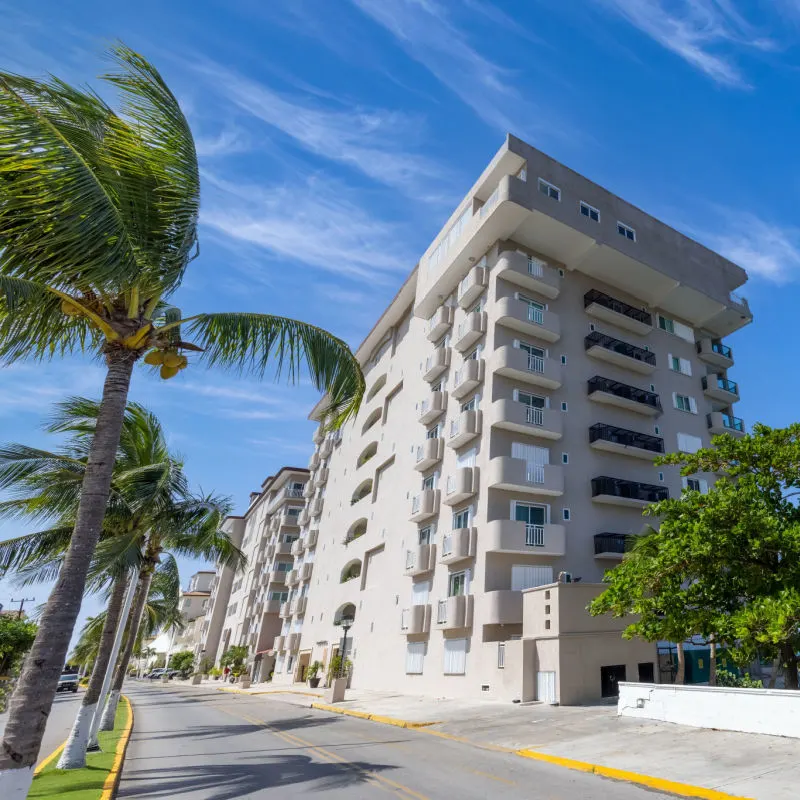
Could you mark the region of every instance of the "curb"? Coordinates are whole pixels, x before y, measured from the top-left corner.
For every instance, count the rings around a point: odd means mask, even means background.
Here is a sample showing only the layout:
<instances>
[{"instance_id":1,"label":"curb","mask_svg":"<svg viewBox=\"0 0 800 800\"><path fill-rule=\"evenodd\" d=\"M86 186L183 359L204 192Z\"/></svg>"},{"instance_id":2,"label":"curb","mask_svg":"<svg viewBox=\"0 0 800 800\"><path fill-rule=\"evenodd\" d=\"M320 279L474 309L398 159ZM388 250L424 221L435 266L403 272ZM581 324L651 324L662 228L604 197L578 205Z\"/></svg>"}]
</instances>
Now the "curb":
<instances>
[{"instance_id":1,"label":"curb","mask_svg":"<svg viewBox=\"0 0 800 800\"><path fill-rule=\"evenodd\" d=\"M292 690L274 690L252 691L233 688L213 687L218 691L229 693L253 696L275 694L289 694L313 697L321 697L322 695L318 693Z\"/></svg>"},{"instance_id":2,"label":"curb","mask_svg":"<svg viewBox=\"0 0 800 800\"><path fill-rule=\"evenodd\" d=\"M310 708L395 726L486 749L504 752L521 757L546 763L563 768L597 775L602 777L649 788L676 796L706 800L754 800L743 796L733 795L712 789L614 768L557 756L529 749L517 750L496 745L485 744L436 730L428 730L429 726L440 724L436 722L415 722L357 711L319 703L312 703Z\"/></svg>"},{"instance_id":3,"label":"curb","mask_svg":"<svg viewBox=\"0 0 800 800\"><path fill-rule=\"evenodd\" d=\"M414 722L386 716L377 715L366 712L362 712L319 703L312 703L311 708L319 710L358 718L402 728L409 729L419 729L440 723L435 721L425 722Z\"/></svg>"},{"instance_id":4,"label":"curb","mask_svg":"<svg viewBox=\"0 0 800 800\"><path fill-rule=\"evenodd\" d=\"M34 768L33 776L35 777L42 771L55 759L60 755L66 744L66 740L60 745L37 766Z\"/></svg>"},{"instance_id":5,"label":"curb","mask_svg":"<svg viewBox=\"0 0 800 800\"><path fill-rule=\"evenodd\" d=\"M105 780L99 800L111 800L115 797L121 777L123 764L134 723L134 714L132 705L127 697L122 694L121 699L128 707L128 721L117 744L115 758L112 766Z\"/></svg>"}]
</instances>

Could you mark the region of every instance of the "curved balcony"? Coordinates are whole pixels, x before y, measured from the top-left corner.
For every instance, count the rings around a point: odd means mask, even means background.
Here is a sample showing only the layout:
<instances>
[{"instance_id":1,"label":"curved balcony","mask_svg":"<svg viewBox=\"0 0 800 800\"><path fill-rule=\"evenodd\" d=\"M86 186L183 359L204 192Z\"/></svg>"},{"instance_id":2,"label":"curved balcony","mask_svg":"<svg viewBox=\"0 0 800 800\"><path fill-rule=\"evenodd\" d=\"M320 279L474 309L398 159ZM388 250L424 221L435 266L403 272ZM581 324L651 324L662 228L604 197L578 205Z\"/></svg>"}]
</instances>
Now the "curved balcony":
<instances>
[{"instance_id":1,"label":"curved balcony","mask_svg":"<svg viewBox=\"0 0 800 800\"><path fill-rule=\"evenodd\" d=\"M310 517L318 517L322 512L324 503L322 497L316 497L309 503L308 508Z\"/></svg>"},{"instance_id":2,"label":"curved balcony","mask_svg":"<svg viewBox=\"0 0 800 800\"><path fill-rule=\"evenodd\" d=\"M291 555L297 557L302 555L305 550L305 546L304 542L302 538L298 538L292 543L290 551Z\"/></svg>"},{"instance_id":3,"label":"curved balcony","mask_svg":"<svg viewBox=\"0 0 800 800\"><path fill-rule=\"evenodd\" d=\"M329 474L329 469L326 467L319 467L315 473L313 482L315 491L318 490L327 483L328 478Z\"/></svg>"},{"instance_id":4,"label":"curved balcony","mask_svg":"<svg viewBox=\"0 0 800 800\"><path fill-rule=\"evenodd\" d=\"M707 414L707 423L709 431L713 435L718 435L727 434L736 437L740 437L746 434L743 419L718 411Z\"/></svg>"},{"instance_id":5,"label":"curved balcony","mask_svg":"<svg viewBox=\"0 0 800 800\"><path fill-rule=\"evenodd\" d=\"M300 646L301 634L299 633L290 633L286 638L286 650L291 653L298 651Z\"/></svg>"},{"instance_id":6,"label":"curved balcony","mask_svg":"<svg viewBox=\"0 0 800 800\"><path fill-rule=\"evenodd\" d=\"M273 643L273 650L278 651L284 651L286 643L286 637L282 635L275 636Z\"/></svg>"},{"instance_id":7,"label":"curved balcony","mask_svg":"<svg viewBox=\"0 0 800 800\"><path fill-rule=\"evenodd\" d=\"M453 343L453 347L459 352L463 353L478 342L480 338L484 336L487 330L487 316L485 312L474 312L467 315L458 326Z\"/></svg>"},{"instance_id":8,"label":"curved balcony","mask_svg":"<svg viewBox=\"0 0 800 800\"><path fill-rule=\"evenodd\" d=\"M292 550L295 540L291 541L279 541L275 543L274 548L273 555L282 555L287 556L292 554Z\"/></svg>"},{"instance_id":9,"label":"curved balcony","mask_svg":"<svg viewBox=\"0 0 800 800\"><path fill-rule=\"evenodd\" d=\"M422 522L437 515L439 511L440 503L440 491L437 489L425 489L412 499L410 522Z\"/></svg>"},{"instance_id":10,"label":"curved balcony","mask_svg":"<svg viewBox=\"0 0 800 800\"><path fill-rule=\"evenodd\" d=\"M265 601L263 608L263 613L268 614L279 614L281 609L282 605L281 601L275 598Z\"/></svg>"},{"instance_id":11,"label":"curved balcony","mask_svg":"<svg viewBox=\"0 0 800 800\"><path fill-rule=\"evenodd\" d=\"M497 314L497 322L505 327L547 342L557 342L561 337L560 320L557 314L548 310L542 310L522 300L512 297L499 298L496 304Z\"/></svg>"},{"instance_id":12,"label":"curved balcony","mask_svg":"<svg viewBox=\"0 0 800 800\"><path fill-rule=\"evenodd\" d=\"M663 438L605 424L599 423L590 427L589 432L590 445L593 449L611 452L643 459L652 462L659 455L664 454L665 450Z\"/></svg>"},{"instance_id":13,"label":"curved balcony","mask_svg":"<svg viewBox=\"0 0 800 800\"><path fill-rule=\"evenodd\" d=\"M308 562L303 564L300 572L300 579L302 582L306 582L310 580L313 570L313 562Z\"/></svg>"},{"instance_id":14,"label":"curved balcony","mask_svg":"<svg viewBox=\"0 0 800 800\"><path fill-rule=\"evenodd\" d=\"M651 374L656 368L656 357L654 352L636 346L619 339L594 331L584 338L586 354L591 357L627 369L644 374Z\"/></svg>"},{"instance_id":15,"label":"curved balcony","mask_svg":"<svg viewBox=\"0 0 800 800\"><path fill-rule=\"evenodd\" d=\"M429 396L420 402L418 412L418 419L420 423L425 424L432 422L442 415L447 410L447 393L442 391L431 392Z\"/></svg>"},{"instance_id":16,"label":"curved balcony","mask_svg":"<svg viewBox=\"0 0 800 800\"><path fill-rule=\"evenodd\" d=\"M510 520L495 520L487 524L481 534L481 541L487 552L523 553L531 555L554 557L564 556L566 552L566 537L565 526L556 524L537 525L509 519Z\"/></svg>"},{"instance_id":17,"label":"curved balcony","mask_svg":"<svg viewBox=\"0 0 800 800\"><path fill-rule=\"evenodd\" d=\"M315 547L317 543L318 539L318 529L310 529L307 533L304 538L305 545L307 549Z\"/></svg>"},{"instance_id":18,"label":"curved balcony","mask_svg":"<svg viewBox=\"0 0 800 800\"><path fill-rule=\"evenodd\" d=\"M491 426L510 430L532 436L555 440L562 438L563 432L563 414L558 409L533 407L508 398L501 398L492 402L491 413Z\"/></svg>"},{"instance_id":19,"label":"curved balcony","mask_svg":"<svg viewBox=\"0 0 800 800\"><path fill-rule=\"evenodd\" d=\"M669 490L666 486L654 485L641 482L615 478L606 476L591 479L592 501L603 503L640 508L669 498Z\"/></svg>"},{"instance_id":20,"label":"curved balcony","mask_svg":"<svg viewBox=\"0 0 800 800\"><path fill-rule=\"evenodd\" d=\"M426 337L430 342L435 342L442 338L452 326L454 314L454 308L449 306L440 306L434 313L432 317L427 320L426 325Z\"/></svg>"},{"instance_id":21,"label":"curved balcony","mask_svg":"<svg viewBox=\"0 0 800 800\"><path fill-rule=\"evenodd\" d=\"M551 389L558 389L562 384L562 365L551 358L544 358L530 354L526 351L511 345L505 345L495 350L492 354L490 363L493 370L499 374L533 385Z\"/></svg>"},{"instance_id":22,"label":"curved balcony","mask_svg":"<svg viewBox=\"0 0 800 800\"><path fill-rule=\"evenodd\" d=\"M310 458L308 465L308 469L314 471L319 465L321 460L318 452L314 452Z\"/></svg>"},{"instance_id":23,"label":"curved balcony","mask_svg":"<svg viewBox=\"0 0 800 800\"><path fill-rule=\"evenodd\" d=\"M305 596L295 598L291 605L291 610L293 615L300 616L304 615L307 607L307 597Z\"/></svg>"},{"instance_id":24,"label":"curved balcony","mask_svg":"<svg viewBox=\"0 0 800 800\"><path fill-rule=\"evenodd\" d=\"M459 282L457 294L457 301L460 307L465 309L471 306L485 290L488 284L488 270L483 267L477 266L471 268L464 278Z\"/></svg>"},{"instance_id":25,"label":"curved balcony","mask_svg":"<svg viewBox=\"0 0 800 800\"><path fill-rule=\"evenodd\" d=\"M430 604L418 604L402 610L400 627L403 634L408 636L415 635L423 635L429 633L430 629L431 615L431 608Z\"/></svg>"},{"instance_id":26,"label":"curved balcony","mask_svg":"<svg viewBox=\"0 0 800 800\"><path fill-rule=\"evenodd\" d=\"M475 467L463 467L456 469L455 473L447 477L443 502L449 506L453 506L463 502L477 493L479 485L479 468Z\"/></svg>"},{"instance_id":27,"label":"curved balcony","mask_svg":"<svg viewBox=\"0 0 800 800\"><path fill-rule=\"evenodd\" d=\"M587 382L588 397L592 401L621 408L647 416L656 416L662 414L662 408L659 395L621 382L599 376L595 376Z\"/></svg>"},{"instance_id":28,"label":"curved balcony","mask_svg":"<svg viewBox=\"0 0 800 800\"><path fill-rule=\"evenodd\" d=\"M483 599L485 606L485 624L494 624L507 625L522 624L523 618L523 596L521 591L513 590L495 590L486 592Z\"/></svg>"},{"instance_id":29,"label":"curved balcony","mask_svg":"<svg viewBox=\"0 0 800 800\"><path fill-rule=\"evenodd\" d=\"M461 412L457 418L451 420L448 432L447 446L453 448L458 448L468 443L476 437L480 435L482 426L482 412L473 410Z\"/></svg>"},{"instance_id":30,"label":"curved balcony","mask_svg":"<svg viewBox=\"0 0 800 800\"><path fill-rule=\"evenodd\" d=\"M282 618L288 618L292 616L291 607L290 603L287 601L280 604L279 616Z\"/></svg>"},{"instance_id":31,"label":"curved balcony","mask_svg":"<svg viewBox=\"0 0 800 800\"><path fill-rule=\"evenodd\" d=\"M564 477L562 465L539 465L529 463L522 459L502 456L493 458L489 462L488 484L489 488L540 495L559 496L563 494L564 488Z\"/></svg>"},{"instance_id":32,"label":"curved balcony","mask_svg":"<svg viewBox=\"0 0 800 800\"><path fill-rule=\"evenodd\" d=\"M465 560L474 558L476 553L477 529L473 527L453 530L443 536L441 550L440 563L447 564L453 564Z\"/></svg>"},{"instance_id":33,"label":"curved balcony","mask_svg":"<svg viewBox=\"0 0 800 800\"><path fill-rule=\"evenodd\" d=\"M561 278L557 269L552 267L541 260L516 251L502 251L493 271L497 277L551 299L557 298L560 292Z\"/></svg>"},{"instance_id":34,"label":"curved balcony","mask_svg":"<svg viewBox=\"0 0 800 800\"><path fill-rule=\"evenodd\" d=\"M619 300L599 290L594 289L587 292L584 296L584 304L586 313L592 317L639 335L647 335L653 328L652 315L646 311Z\"/></svg>"},{"instance_id":35,"label":"curved balcony","mask_svg":"<svg viewBox=\"0 0 800 800\"><path fill-rule=\"evenodd\" d=\"M463 399L480 385L484 379L484 360L481 358L464 361L460 368L456 371L453 377L453 385L451 389L451 394L458 399Z\"/></svg>"},{"instance_id":36,"label":"curved balcony","mask_svg":"<svg viewBox=\"0 0 800 800\"><path fill-rule=\"evenodd\" d=\"M404 571L406 575L411 577L424 574L434 569L435 565L435 556L436 550L435 545L426 545L428 544L414 547L407 550L406 554Z\"/></svg>"},{"instance_id":37,"label":"curved balcony","mask_svg":"<svg viewBox=\"0 0 800 800\"><path fill-rule=\"evenodd\" d=\"M699 358L706 363L724 370L733 366L734 360L731 348L718 340L707 338L701 338L696 343L696 349Z\"/></svg>"},{"instance_id":38,"label":"curved balcony","mask_svg":"<svg viewBox=\"0 0 800 800\"><path fill-rule=\"evenodd\" d=\"M415 462L414 469L421 472L425 471L442 460L444 452L444 439L439 436L434 438L426 439L422 444L417 446L415 457Z\"/></svg>"},{"instance_id":39,"label":"curved balcony","mask_svg":"<svg viewBox=\"0 0 800 800\"><path fill-rule=\"evenodd\" d=\"M423 375L423 379L428 382L432 382L446 372L450 365L451 361L451 349L448 347L440 347L428 356L425 363Z\"/></svg>"},{"instance_id":40,"label":"curved balcony","mask_svg":"<svg viewBox=\"0 0 800 800\"><path fill-rule=\"evenodd\" d=\"M445 630L465 629L472 627L473 611L473 595L459 595L438 600L436 608L436 623L438 629Z\"/></svg>"},{"instance_id":41,"label":"curved balcony","mask_svg":"<svg viewBox=\"0 0 800 800\"><path fill-rule=\"evenodd\" d=\"M295 585L299 582L300 574L298 569L292 569L286 573L286 585L291 587Z\"/></svg>"},{"instance_id":42,"label":"curved balcony","mask_svg":"<svg viewBox=\"0 0 800 800\"><path fill-rule=\"evenodd\" d=\"M267 583L284 584L287 576L287 571L274 569L267 573L268 579Z\"/></svg>"},{"instance_id":43,"label":"curved balcony","mask_svg":"<svg viewBox=\"0 0 800 800\"><path fill-rule=\"evenodd\" d=\"M702 377L702 385L705 396L717 402L725 405L729 405L740 400L739 388L737 383L717 374L712 374Z\"/></svg>"},{"instance_id":44,"label":"curved balcony","mask_svg":"<svg viewBox=\"0 0 800 800\"><path fill-rule=\"evenodd\" d=\"M321 459L328 458L332 454L334 442L331 438L326 438L319 447L319 454Z\"/></svg>"}]
</instances>

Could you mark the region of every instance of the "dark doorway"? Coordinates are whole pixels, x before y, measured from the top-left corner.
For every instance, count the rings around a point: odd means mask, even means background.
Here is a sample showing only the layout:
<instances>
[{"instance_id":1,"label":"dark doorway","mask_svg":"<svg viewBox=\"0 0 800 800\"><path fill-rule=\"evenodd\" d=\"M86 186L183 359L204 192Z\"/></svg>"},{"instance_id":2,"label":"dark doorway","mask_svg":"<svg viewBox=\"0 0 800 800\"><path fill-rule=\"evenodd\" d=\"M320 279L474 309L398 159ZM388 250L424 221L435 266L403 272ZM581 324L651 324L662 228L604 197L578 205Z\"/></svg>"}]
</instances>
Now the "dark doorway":
<instances>
[{"instance_id":1,"label":"dark doorway","mask_svg":"<svg viewBox=\"0 0 800 800\"><path fill-rule=\"evenodd\" d=\"M651 662L638 663L638 681L642 683L654 683L654 664Z\"/></svg>"},{"instance_id":2,"label":"dark doorway","mask_svg":"<svg viewBox=\"0 0 800 800\"><path fill-rule=\"evenodd\" d=\"M626 680L626 669L625 665L614 665L610 666L605 666L601 667L601 696L604 698L613 697L617 697L619 694L618 682Z\"/></svg>"}]
</instances>

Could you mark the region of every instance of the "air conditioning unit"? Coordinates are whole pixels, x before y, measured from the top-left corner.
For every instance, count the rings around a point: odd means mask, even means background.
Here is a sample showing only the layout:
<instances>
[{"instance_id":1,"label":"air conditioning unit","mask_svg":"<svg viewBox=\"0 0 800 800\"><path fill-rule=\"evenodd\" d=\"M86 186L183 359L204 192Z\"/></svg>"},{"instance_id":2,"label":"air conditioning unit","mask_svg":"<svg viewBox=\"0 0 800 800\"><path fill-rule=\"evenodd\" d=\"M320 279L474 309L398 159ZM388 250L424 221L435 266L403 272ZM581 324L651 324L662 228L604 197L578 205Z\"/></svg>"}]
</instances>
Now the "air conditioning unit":
<instances>
[{"instance_id":1,"label":"air conditioning unit","mask_svg":"<svg viewBox=\"0 0 800 800\"><path fill-rule=\"evenodd\" d=\"M572 578L572 574L568 572L560 572L558 576L558 583L571 583L573 579Z\"/></svg>"}]
</instances>

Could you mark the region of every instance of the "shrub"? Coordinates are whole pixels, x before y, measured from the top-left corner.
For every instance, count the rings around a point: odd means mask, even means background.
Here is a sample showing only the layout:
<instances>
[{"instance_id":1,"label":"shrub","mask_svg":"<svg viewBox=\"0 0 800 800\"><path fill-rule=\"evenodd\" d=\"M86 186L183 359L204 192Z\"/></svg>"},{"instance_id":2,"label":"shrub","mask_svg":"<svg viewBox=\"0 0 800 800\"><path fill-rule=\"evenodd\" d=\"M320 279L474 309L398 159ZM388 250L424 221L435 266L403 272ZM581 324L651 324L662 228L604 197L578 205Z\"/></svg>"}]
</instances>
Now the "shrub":
<instances>
[{"instance_id":1,"label":"shrub","mask_svg":"<svg viewBox=\"0 0 800 800\"><path fill-rule=\"evenodd\" d=\"M761 680L752 679L748 673L739 676L727 670L718 670L717 675L717 686L735 688L764 688Z\"/></svg>"}]
</instances>

